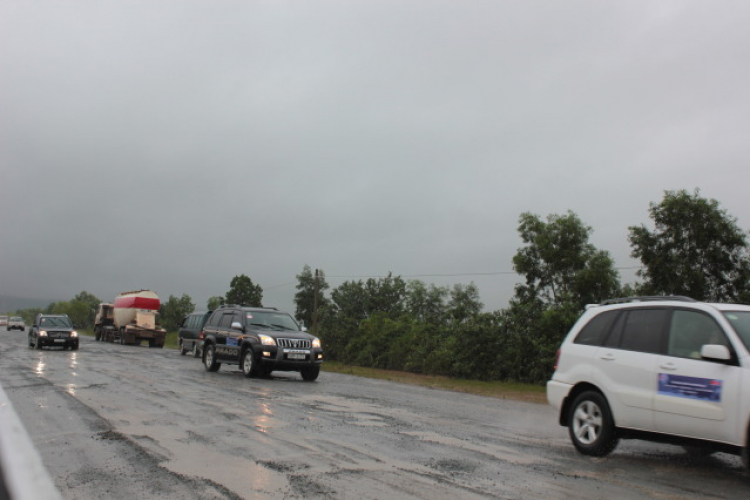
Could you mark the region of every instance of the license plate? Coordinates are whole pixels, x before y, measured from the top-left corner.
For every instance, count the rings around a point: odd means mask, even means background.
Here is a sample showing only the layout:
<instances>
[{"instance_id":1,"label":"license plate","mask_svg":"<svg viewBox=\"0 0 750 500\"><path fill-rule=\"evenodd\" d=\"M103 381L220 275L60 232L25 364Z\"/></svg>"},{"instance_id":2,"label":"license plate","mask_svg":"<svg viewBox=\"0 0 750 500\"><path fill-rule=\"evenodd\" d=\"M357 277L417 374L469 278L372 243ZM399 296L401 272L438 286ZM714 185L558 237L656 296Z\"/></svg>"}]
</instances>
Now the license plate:
<instances>
[{"instance_id":1,"label":"license plate","mask_svg":"<svg viewBox=\"0 0 750 500\"><path fill-rule=\"evenodd\" d=\"M286 355L288 359L302 360L306 359L306 355L305 354L295 353L290 353Z\"/></svg>"},{"instance_id":2,"label":"license plate","mask_svg":"<svg viewBox=\"0 0 750 500\"><path fill-rule=\"evenodd\" d=\"M54 342L59 343L61 343L65 342L65 339L54 339Z\"/></svg>"}]
</instances>

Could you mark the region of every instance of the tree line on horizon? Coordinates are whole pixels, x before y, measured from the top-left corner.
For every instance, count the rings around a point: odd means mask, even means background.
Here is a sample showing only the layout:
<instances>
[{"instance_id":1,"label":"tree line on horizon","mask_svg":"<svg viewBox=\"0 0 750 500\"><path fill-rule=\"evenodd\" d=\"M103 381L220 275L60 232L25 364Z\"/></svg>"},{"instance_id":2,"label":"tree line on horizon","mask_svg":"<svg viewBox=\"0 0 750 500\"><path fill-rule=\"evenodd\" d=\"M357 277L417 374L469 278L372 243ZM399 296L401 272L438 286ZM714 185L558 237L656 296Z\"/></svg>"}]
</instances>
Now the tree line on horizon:
<instances>
[{"instance_id":1,"label":"tree line on horizon","mask_svg":"<svg viewBox=\"0 0 750 500\"><path fill-rule=\"evenodd\" d=\"M680 295L703 301L750 303L750 252L746 232L739 228L736 220L716 200L702 198L698 189L691 193L685 190L665 192L662 202L650 204L649 213L654 229L642 225L628 227L631 255L641 261L640 282L623 285L611 255L589 243L593 229L583 223L575 213L551 214L544 219L529 212L520 214L518 230L523 245L512 258L513 268L525 281L516 285L507 308L486 313L474 283L440 286L394 276L345 282L331 291L322 269L315 274L308 264L297 277L294 316L309 329L315 324L329 360L355 365L471 379L544 383L551 374L556 350L586 305L612 298L640 295ZM77 328L91 327L99 299L84 291L70 301L50 304L44 311L33 309L17 311L28 323L37 312L67 313ZM211 310L224 303L262 306L263 289L244 274L232 278L227 294L209 298L207 308ZM195 307L189 294L178 298L172 295L160 307L162 326L172 332Z\"/></svg>"}]
</instances>

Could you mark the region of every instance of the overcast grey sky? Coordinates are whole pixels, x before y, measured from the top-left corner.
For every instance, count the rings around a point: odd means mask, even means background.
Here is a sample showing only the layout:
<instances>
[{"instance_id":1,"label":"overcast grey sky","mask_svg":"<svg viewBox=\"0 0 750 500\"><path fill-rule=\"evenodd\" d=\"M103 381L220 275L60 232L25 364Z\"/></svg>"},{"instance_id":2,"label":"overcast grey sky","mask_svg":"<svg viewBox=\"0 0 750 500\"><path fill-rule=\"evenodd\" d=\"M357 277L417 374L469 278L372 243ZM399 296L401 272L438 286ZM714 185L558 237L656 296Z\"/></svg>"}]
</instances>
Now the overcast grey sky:
<instances>
[{"instance_id":1,"label":"overcast grey sky","mask_svg":"<svg viewBox=\"0 0 750 500\"><path fill-rule=\"evenodd\" d=\"M225 293L233 276L245 273L264 288L265 303L292 310L295 279L305 264L325 270L332 288L360 276L400 275L439 285L475 282L488 311L504 308L520 277L510 273L513 255L521 245L517 230L519 214L528 210L543 217L573 211L594 230L592 242L625 269L639 264L629 257L628 226L649 223L648 202L660 202L665 190L700 188L702 196L717 199L745 230L750 227L748 172L750 116L750 1L387 1L114 1L4 1L0 7L0 295L67 300L84 289L107 301L120 291L150 287L164 299L187 292L202 309L208 297ZM633 281L633 270L622 270L623 282Z\"/></svg>"}]
</instances>

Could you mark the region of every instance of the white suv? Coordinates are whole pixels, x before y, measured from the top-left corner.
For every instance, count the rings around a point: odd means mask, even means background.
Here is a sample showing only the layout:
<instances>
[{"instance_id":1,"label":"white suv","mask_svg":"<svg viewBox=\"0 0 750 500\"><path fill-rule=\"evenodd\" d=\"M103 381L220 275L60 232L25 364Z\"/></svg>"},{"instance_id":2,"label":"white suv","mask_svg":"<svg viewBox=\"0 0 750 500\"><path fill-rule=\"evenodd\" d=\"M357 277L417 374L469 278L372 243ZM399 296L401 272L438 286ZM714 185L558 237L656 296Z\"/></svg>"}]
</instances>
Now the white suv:
<instances>
[{"instance_id":1,"label":"white suv","mask_svg":"<svg viewBox=\"0 0 750 500\"><path fill-rule=\"evenodd\" d=\"M608 301L599 305L589 306L573 327L560 347L554 374L547 384L548 401L559 413L559 424L568 427L571 439L578 452L601 457L612 451L620 439L636 438L683 445L689 452L707 454L718 451L741 455L748 466L748 429L750 422L750 305L702 303L685 297L633 297Z\"/></svg>"}]
</instances>

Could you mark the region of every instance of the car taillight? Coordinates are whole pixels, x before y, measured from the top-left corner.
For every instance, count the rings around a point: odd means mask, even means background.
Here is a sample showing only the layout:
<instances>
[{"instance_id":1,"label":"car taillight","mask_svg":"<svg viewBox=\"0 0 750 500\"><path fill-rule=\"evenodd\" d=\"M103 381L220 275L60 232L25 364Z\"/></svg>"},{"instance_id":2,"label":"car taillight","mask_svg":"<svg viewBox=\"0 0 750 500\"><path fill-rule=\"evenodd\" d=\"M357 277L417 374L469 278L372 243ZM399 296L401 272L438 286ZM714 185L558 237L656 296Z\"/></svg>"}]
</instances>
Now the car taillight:
<instances>
[{"instance_id":1,"label":"car taillight","mask_svg":"<svg viewBox=\"0 0 750 500\"><path fill-rule=\"evenodd\" d=\"M553 369L556 370L558 366L561 351L559 348L556 353L555 361Z\"/></svg>"},{"instance_id":2,"label":"car taillight","mask_svg":"<svg viewBox=\"0 0 750 500\"><path fill-rule=\"evenodd\" d=\"M199 333L198 338L199 340L203 340L204 338L204 332L201 330Z\"/></svg>"}]
</instances>

